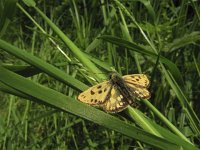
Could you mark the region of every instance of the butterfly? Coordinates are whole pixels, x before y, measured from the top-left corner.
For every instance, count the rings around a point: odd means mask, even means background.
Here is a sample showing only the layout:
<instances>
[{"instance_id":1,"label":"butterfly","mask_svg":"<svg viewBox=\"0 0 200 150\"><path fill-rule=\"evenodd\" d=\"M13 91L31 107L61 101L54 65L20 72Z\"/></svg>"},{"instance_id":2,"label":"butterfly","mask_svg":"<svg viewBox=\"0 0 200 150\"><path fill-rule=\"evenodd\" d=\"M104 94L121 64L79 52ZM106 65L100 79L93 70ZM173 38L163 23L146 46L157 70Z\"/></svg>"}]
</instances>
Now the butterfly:
<instances>
[{"instance_id":1,"label":"butterfly","mask_svg":"<svg viewBox=\"0 0 200 150\"><path fill-rule=\"evenodd\" d=\"M109 81L105 81L94 86L79 94L78 99L80 101L88 104L94 106L99 106L103 108L103 110L109 113L114 113L122 111L130 105L134 106L135 107L137 106L137 102L136 98L143 99L149 99L150 97L150 92L146 89L150 86L150 82L148 78L145 74L135 74L125 75L121 77L117 73L113 73L111 76Z\"/></svg>"}]
</instances>

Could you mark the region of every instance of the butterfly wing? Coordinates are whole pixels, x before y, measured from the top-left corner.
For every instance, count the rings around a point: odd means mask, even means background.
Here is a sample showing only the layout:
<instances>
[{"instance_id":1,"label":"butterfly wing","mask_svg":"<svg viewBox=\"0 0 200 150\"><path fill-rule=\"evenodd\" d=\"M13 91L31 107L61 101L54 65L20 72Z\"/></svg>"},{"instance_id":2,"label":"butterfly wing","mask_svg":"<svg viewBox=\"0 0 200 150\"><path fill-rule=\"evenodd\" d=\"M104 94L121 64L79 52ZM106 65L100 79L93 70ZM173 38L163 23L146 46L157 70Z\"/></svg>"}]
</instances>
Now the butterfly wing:
<instances>
[{"instance_id":1,"label":"butterfly wing","mask_svg":"<svg viewBox=\"0 0 200 150\"><path fill-rule=\"evenodd\" d=\"M124 80L126 84L129 88L130 90L136 97L144 99L149 99L151 95L150 96L150 92L147 90L147 86L148 87L150 83L147 76L143 74L133 74L131 75L126 75L122 77Z\"/></svg>"},{"instance_id":2,"label":"butterfly wing","mask_svg":"<svg viewBox=\"0 0 200 150\"><path fill-rule=\"evenodd\" d=\"M122 77L126 83L132 84L137 86L140 87L146 88L149 87L150 82L148 78L145 74L133 74L129 75L126 75Z\"/></svg>"},{"instance_id":3,"label":"butterfly wing","mask_svg":"<svg viewBox=\"0 0 200 150\"><path fill-rule=\"evenodd\" d=\"M110 89L110 93L107 96L105 102L102 106L105 111L110 113L114 113L119 112L125 109L129 104L129 102L120 92L117 87L117 85L113 85L111 91Z\"/></svg>"},{"instance_id":4,"label":"butterfly wing","mask_svg":"<svg viewBox=\"0 0 200 150\"><path fill-rule=\"evenodd\" d=\"M128 83L127 82L127 86L128 86L130 90L133 94L134 95L139 98L144 99L149 99L151 97L150 93L146 88L142 88L132 84Z\"/></svg>"},{"instance_id":5,"label":"butterfly wing","mask_svg":"<svg viewBox=\"0 0 200 150\"><path fill-rule=\"evenodd\" d=\"M103 82L92 87L83 92L78 96L78 100L82 102L87 103L87 104L95 106L96 105L100 105L104 103L106 99L106 98L110 91L112 86L109 82L110 81L106 81L104 82Z\"/></svg>"},{"instance_id":6,"label":"butterfly wing","mask_svg":"<svg viewBox=\"0 0 200 150\"><path fill-rule=\"evenodd\" d=\"M95 105L100 106L102 106L105 111L110 113L114 113L119 112L125 109L129 104L132 105L137 106L137 101L134 101L126 96L126 91L124 94L123 90L124 91L123 85L122 87L117 84L115 84L111 81L105 81L90 88L83 92L78 96L78 100L85 103L95 106ZM133 74L131 75L126 75L122 77L126 85L130 91L135 97L146 99L150 98L150 93L147 89L150 83L147 76L143 74Z\"/></svg>"}]
</instances>

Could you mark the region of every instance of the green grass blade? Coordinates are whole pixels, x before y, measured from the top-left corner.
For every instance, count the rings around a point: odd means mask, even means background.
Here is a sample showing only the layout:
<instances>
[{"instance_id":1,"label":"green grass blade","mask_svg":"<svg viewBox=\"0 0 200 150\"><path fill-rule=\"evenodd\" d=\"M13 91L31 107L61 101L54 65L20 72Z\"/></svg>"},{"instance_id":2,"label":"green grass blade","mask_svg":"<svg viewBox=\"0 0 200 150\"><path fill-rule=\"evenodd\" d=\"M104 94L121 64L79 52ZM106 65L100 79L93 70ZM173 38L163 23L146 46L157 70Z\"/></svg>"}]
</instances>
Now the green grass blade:
<instances>
[{"instance_id":1,"label":"green grass blade","mask_svg":"<svg viewBox=\"0 0 200 150\"><path fill-rule=\"evenodd\" d=\"M171 140L172 141L176 141L177 144L178 142L178 144L183 146L185 150L186 149L189 149L193 147L194 145L190 143L187 139L184 138L186 137L181 137L181 139L179 135L179 137L174 135L174 134L170 132L166 129L160 126L145 116L139 111L136 108L135 111L139 114L141 118L145 120L148 124L150 126L151 126L155 129L157 130L154 132L159 132L160 136ZM183 138L184 140L184 141L182 140Z\"/></svg>"},{"instance_id":2,"label":"green grass blade","mask_svg":"<svg viewBox=\"0 0 200 150\"><path fill-rule=\"evenodd\" d=\"M144 5L148 11L148 12L151 17L154 23L156 20L156 14L153 7L152 8L151 1L143 0L139 0L140 2L144 4Z\"/></svg>"},{"instance_id":3,"label":"green grass blade","mask_svg":"<svg viewBox=\"0 0 200 150\"><path fill-rule=\"evenodd\" d=\"M35 56L32 55L24 51L23 51L16 47L0 39L0 48L9 53L21 59L31 65L41 70L54 78L67 84L77 89L82 90L84 90L88 87L81 82L77 80L66 74L57 68L53 66L52 65L47 63L40 59Z\"/></svg>"},{"instance_id":4,"label":"green grass blade","mask_svg":"<svg viewBox=\"0 0 200 150\"><path fill-rule=\"evenodd\" d=\"M3 67L7 68L7 69L12 71L16 73L25 77L30 77L39 73L41 73L41 70L38 69L29 65L12 65L2 64Z\"/></svg>"},{"instance_id":5,"label":"green grass blade","mask_svg":"<svg viewBox=\"0 0 200 150\"><path fill-rule=\"evenodd\" d=\"M35 9L41 16L52 29L61 39L66 45L80 61L93 73L95 74L98 80L103 79L107 78L106 77L86 56L85 55L69 38L52 22L39 8L35 7L34 7Z\"/></svg>"},{"instance_id":6,"label":"green grass blade","mask_svg":"<svg viewBox=\"0 0 200 150\"><path fill-rule=\"evenodd\" d=\"M17 0L7 0L3 2L2 0L1 4L3 4L2 8L0 10L0 21L1 19L0 24L0 37L3 36L3 35L5 32L7 28L9 23L11 22L9 21L13 19L12 18L15 13L16 8L16 4Z\"/></svg>"},{"instance_id":7,"label":"green grass blade","mask_svg":"<svg viewBox=\"0 0 200 150\"><path fill-rule=\"evenodd\" d=\"M200 121L198 117L192 108L189 103L189 101L186 97L184 93L176 82L172 75L169 73L170 74L166 74L166 77L168 81L172 88L175 92L179 101L183 108L186 112L190 121L191 125L191 126L198 136L200 135Z\"/></svg>"},{"instance_id":8,"label":"green grass blade","mask_svg":"<svg viewBox=\"0 0 200 150\"><path fill-rule=\"evenodd\" d=\"M200 32L196 31L192 32L188 34L186 34L180 38L175 39L172 43L167 44L164 49L165 51L168 50L173 51L181 48L191 44L195 44L193 43L196 42L200 40Z\"/></svg>"},{"instance_id":9,"label":"green grass blade","mask_svg":"<svg viewBox=\"0 0 200 150\"><path fill-rule=\"evenodd\" d=\"M25 94L19 91L12 88L1 82L0 83L0 91L14 95L28 99L32 97L28 96Z\"/></svg>"},{"instance_id":10,"label":"green grass blade","mask_svg":"<svg viewBox=\"0 0 200 150\"><path fill-rule=\"evenodd\" d=\"M156 116L161 120L163 121L163 124L164 122L166 126L169 126L167 127L177 135L183 139L188 142L190 142L176 127L161 113L147 100L143 100L143 101L146 105L147 106L152 110L150 111L153 111Z\"/></svg>"}]
</instances>

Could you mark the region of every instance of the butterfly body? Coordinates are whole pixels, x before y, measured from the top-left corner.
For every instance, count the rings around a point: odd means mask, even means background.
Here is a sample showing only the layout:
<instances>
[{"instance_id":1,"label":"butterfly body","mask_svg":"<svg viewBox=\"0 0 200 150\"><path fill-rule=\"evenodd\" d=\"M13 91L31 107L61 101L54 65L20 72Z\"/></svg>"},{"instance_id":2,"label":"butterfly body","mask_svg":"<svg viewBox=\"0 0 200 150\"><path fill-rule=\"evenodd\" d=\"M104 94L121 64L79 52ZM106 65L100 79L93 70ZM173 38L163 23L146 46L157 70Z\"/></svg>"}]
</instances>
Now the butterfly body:
<instances>
[{"instance_id":1,"label":"butterfly body","mask_svg":"<svg viewBox=\"0 0 200 150\"><path fill-rule=\"evenodd\" d=\"M115 73L113 74L112 74L110 79L109 81L105 81L92 87L87 90L83 92L78 96L78 100L79 100L85 103L95 106L101 106L107 112L114 113L119 112L125 109L128 105L132 105L135 106L137 105L137 101L135 99L136 97L146 99L150 98L150 94L147 88L149 85L149 81L146 75L142 74L138 74L126 75L121 77L117 74Z\"/></svg>"},{"instance_id":2,"label":"butterfly body","mask_svg":"<svg viewBox=\"0 0 200 150\"><path fill-rule=\"evenodd\" d=\"M117 90L121 93L125 100L128 100L127 103L131 104L135 101L132 100L130 100L134 98L132 92L131 93L129 88L130 87L128 87L123 79L124 78L122 78L118 75L115 73L111 75L111 77L110 81L112 85L116 86Z\"/></svg>"}]
</instances>

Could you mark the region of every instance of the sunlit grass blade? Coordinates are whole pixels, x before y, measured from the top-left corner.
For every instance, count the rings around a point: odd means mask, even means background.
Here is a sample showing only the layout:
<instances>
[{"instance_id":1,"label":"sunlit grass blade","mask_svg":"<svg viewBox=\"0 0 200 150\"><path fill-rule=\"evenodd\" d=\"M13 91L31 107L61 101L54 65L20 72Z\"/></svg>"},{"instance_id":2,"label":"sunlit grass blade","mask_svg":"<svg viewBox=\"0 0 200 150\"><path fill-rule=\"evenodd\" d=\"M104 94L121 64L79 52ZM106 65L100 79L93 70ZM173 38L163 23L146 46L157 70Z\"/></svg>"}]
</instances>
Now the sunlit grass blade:
<instances>
[{"instance_id":1,"label":"sunlit grass blade","mask_svg":"<svg viewBox=\"0 0 200 150\"><path fill-rule=\"evenodd\" d=\"M166 138L172 140L173 142L173 140L180 145L184 146L187 149L189 149L193 144L188 141L188 140L181 132L177 130L175 126L174 127L171 123L167 123L172 127L169 128L174 128L173 132L174 131L176 130L176 134L179 136L176 136L172 133L166 129L160 126L148 118L138 110L130 107L128 110L128 113L131 115L133 115L134 120L142 120L137 122L141 122L140 126L144 128L147 131L151 133L160 137ZM166 118L165 121L167 121ZM164 117L163 115L162 117Z\"/></svg>"},{"instance_id":2,"label":"sunlit grass blade","mask_svg":"<svg viewBox=\"0 0 200 150\"><path fill-rule=\"evenodd\" d=\"M160 110L158 110L147 100L143 100L143 103L147 104L145 105L147 106L151 109L152 113L153 111L154 113L167 127L173 132L181 138L188 142L189 142L187 138L172 124L163 114L158 111ZM157 130L157 127L156 128Z\"/></svg>"},{"instance_id":3,"label":"sunlit grass blade","mask_svg":"<svg viewBox=\"0 0 200 150\"><path fill-rule=\"evenodd\" d=\"M176 133L179 136L178 137L173 134L173 133L168 131L167 129L160 126L148 118L147 119L145 115L144 117L149 121L146 121L157 129L161 135L162 136L165 138L167 138L173 141L173 140L177 142L175 143L179 143L180 145L184 145L186 149L190 149L191 144L192 145L194 146L194 144L193 144L179 131L178 130L173 124L169 123L170 124L172 125L170 126L174 126L169 128L173 128L175 129L171 131L175 132L173 131L177 130ZM177 133L178 132L179 132L178 134Z\"/></svg>"}]
</instances>

